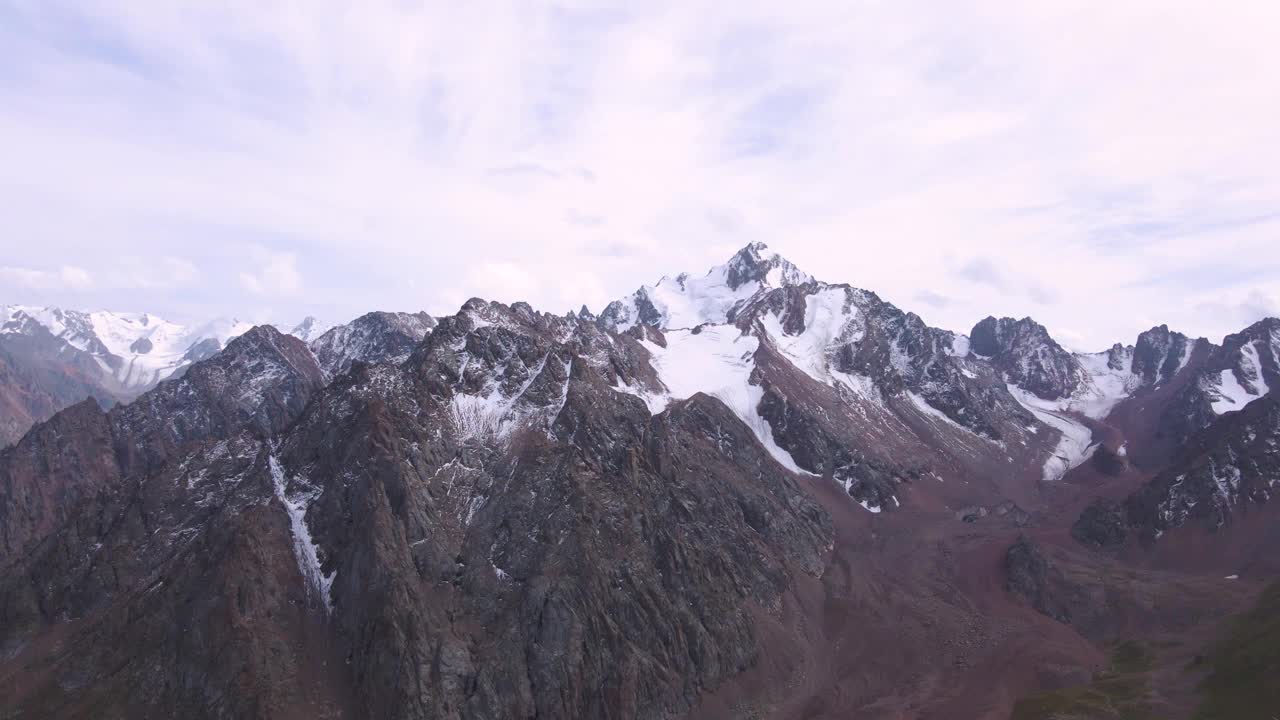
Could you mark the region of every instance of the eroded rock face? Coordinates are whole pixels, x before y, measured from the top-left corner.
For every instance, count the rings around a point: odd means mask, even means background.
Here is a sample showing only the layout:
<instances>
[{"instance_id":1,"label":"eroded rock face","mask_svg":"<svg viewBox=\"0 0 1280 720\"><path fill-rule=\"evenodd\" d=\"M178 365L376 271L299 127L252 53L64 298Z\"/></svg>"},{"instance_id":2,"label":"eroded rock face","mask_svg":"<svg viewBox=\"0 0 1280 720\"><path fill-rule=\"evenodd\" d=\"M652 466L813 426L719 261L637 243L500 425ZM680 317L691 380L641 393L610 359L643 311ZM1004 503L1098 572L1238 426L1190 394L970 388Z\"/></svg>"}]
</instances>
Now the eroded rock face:
<instances>
[{"instance_id":1,"label":"eroded rock face","mask_svg":"<svg viewBox=\"0 0 1280 720\"><path fill-rule=\"evenodd\" d=\"M41 327L33 327L22 333L0 334L0 448L16 443L31 426L52 417L57 411L90 398L97 398L109 404L112 398L101 386L98 367L86 353L73 350L68 352L65 345Z\"/></svg>"},{"instance_id":2,"label":"eroded rock face","mask_svg":"<svg viewBox=\"0 0 1280 720\"><path fill-rule=\"evenodd\" d=\"M364 315L347 324L334 327L312 340L310 345L323 369L332 376L346 371L354 362L377 363L402 363L436 324L436 319L425 313L385 312L373 312Z\"/></svg>"},{"instance_id":3,"label":"eroded rock face","mask_svg":"<svg viewBox=\"0 0 1280 720\"><path fill-rule=\"evenodd\" d=\"M698 395L653 418L638 399L612 390L605 375L634 364L639 347L605 339L593 323L531 313L527 307L470 303L463 313L443 321L402 370L367 368L318 402L281 446L285 466L306 468L307 482L319 491L309 516L333 573L334 618L342 650L351 657L355 697L373 715L400 717L604 716L662 717L688 708L698 690L750 665L757 651L746 604L775 605L792 571L816 572L831 531L824 515L719 401ZM474 397L501 398L502 417L450 416ZM415 680L432 667L430 684Z\"/></svg>"},{"instance_id":4,"label":"eroded rock face","mask_svg":"<svg viewBox=\"0 0 1280 720\"><path fill-rule=\"evenodd\" d=\"M1087 507L1073 525L1071 531L1073 537L1083 544L1097 548L1114 548L1123 544L1127 536L1127 524L1123 508L1119 504L1100 500Z\"/></svg>"},{"instance_id":5,"label":"eroded rock face","mask_svg":"<svg viewBox=\"0 0 1280 720\"><path fill-rule=\"evenodd\" d=\"M1193 347L1206 358L1194 369L1194 376L1163 409L1159 417L1159 433L1178 445L1188 442L1198 432L1214 423L1220 416L1241 411L1249 404L1280 386L1280 320L1269 318L1255 323L1241 332L1226 336L1222 346L1214 346L1203 341Z\"/></svg>"},{"instance_id":6,"label":"eroded rock face","mask_svg":"<svg viewBox=\"0 0 1280 720\"><path fill-rule=\"evenodd\" d=\"M225 350L128 405L104 413L92 400L62 411L0 456L0 517L4 543L0 557L0 658L25 663L23 679L0 690L10 707L34 716L67 717L113 714L125 716L286 717L340 707L331 672L319 656L298 650L310 646L306 597L293 554L290 521L276 501L269 473L270 437L290 425L321 385L321 371L302 342L263 326L238 337Z\"/></svg>"},{"instance_id":7,"label":"eroded rock face","mask_svg":"<svg viewBox=\"0 0 1280 720\"><path fill-rule=\"evenodd\" d=\"M1225 415L1192 437L1184 446L1173 463L1125 501L1128 522L1149 539L1187 522L1196 521L1213 528L1230 522L1233 511L1237 506L1270 503L1280 479L1280 405L1272 395L1253 401L1242 410Z\"/></svg>"},{"instance_id":8,"label":"eroded rock face","mask_svg":"<svg viewBox=\"0 0 1280 720\"><path fill-rule=\"evenodd\" d=\"M1178 332L1171 332L1166 325L1160 325L1140 334L1134 347L1132 366L1133 372L1141 376L1146 384L1153 384L1171 379L1187 362L1197 342Z\"/></svg>"},{"instance_id":9,"label":"eroded rock face","mask_svg":"<svg viewBox=\"0 0 1280 720\"><path fill-rule=\"evenodd\" d=\"M324 383L323 373L305 343L270 326L258 326L231 341L225 350L193 366L177 380L163 383L134 402L112 410L113 432L121 466L128 473L146 472L166 461L187 444L227 438L247 429L266 439L282 430L294 420Z\"/></svg>"},{"instance_id":10,"label":"eroded rock face","mask_svg":"<svg viewBox=\"0 0 1280 720\"><path fill-rule=\"evenodd\" d=\"M148 476L191 447L229 438L247 430L264 439L290 425L321 385L321 372L303 343L268 327L259 327L234 340L223 353L196 365L181 378L163 384L133 403L104 413L92 399L62 411L30 433L20 444L0 455L0 515L5 542L0 562L11 559L69 518L80 499L98 492L108 492L126 476Z\"/></svg>"},{"instance_id":11,"label":"eroded rock face","mask_svg":"<svg viewBox=\"0 0 1280 720\"><path fill-rule=\"evenodd\" d=\"M16 445L0 454L0 552L0 567L23 554L30 546L68 520L79 498L109 487L119 480L121 474L113 447L113 432L108 417L93 400L86 400L57 414L50 420L37 426Z\"/></svg>"},{"instance_id":12,"label":"eroded rock face","mask_svg":"<svg viewBox=\"0 0 1280 720\"><path fill-rule=\"evenodd\" d=\"M978 323L970 333L971 351L986 357L1002 372L1007 381L1017 385L1043 399L1050 400L1071 397L1087 380L1087 376L1075 358L1050 337L1046 329L1029 318L1020 319L988 317Z\"/></svg>"},{"instance_id":13,"label":"eroded rock face","mask_svg":"<svg viewBox=\"0 0 1280 720\"><path fill-rule=\"evenodd\" d=\"M97 493L83 494L69 509L69 520L0 577L0 658L16 658L26 669L21 682L0 681L6 710L17 708L34 717L162 716L177 717L330 717L344 706L338 669L308 611L308 599L292 553L289 521L273 501L267 463L268 445L247 434L231 440L191 445L180 461L146 478L126 477ZM45 644L53 632L65 650L52 652Z\"/></svg>"},{"instance_id":14,"label":"eroded rock face","mask_svg":"<svg viewBox=\"0 0 1280 720\"><path fill-rule=\"evenodd\" d=\"M1025 599L1039 612L1060 622L1069 623L1071 619L1070 611L1060 599L1055 596L1053 585L1061 583L1061 579L1037 546L1024 537L1020 538L1005 554L1004 564L1009 592Z\"/></svg>"},{"instance_id":15,"label":"eroded rock face","mask_svg":"<svg viewBox=\"0 0 1280 720\"><path fill-rule=\"evenodd\" d=\"M31 569L0 582L0 605L9 613L0 645L59 680L12 696L29 711L66 712L91 705L101 712L278 717L311 712L387 717L666 716L686 711L701 691L753 664L760 650L749 613L777 606L794 573L818 573L831 539L830 520L722 402L699 394L654 417L639 399L610 387L621 378L642 383L645 350L635 340L607 336L591 321L540 315L526 307L476 303L445 323L402 366L356 364L324 391L311 355L294 339L263 328L116 414L96 414L109 465L129 472L102 480L112 491L79 496L62 525L23 560ZM74 636L75 658L43 654L44 632L76 617L92 628ZM503 407L496 418L459 414L465 398L493 399ZM165 628L188 628L176 645Z\"/></svg>"}]
</instances>

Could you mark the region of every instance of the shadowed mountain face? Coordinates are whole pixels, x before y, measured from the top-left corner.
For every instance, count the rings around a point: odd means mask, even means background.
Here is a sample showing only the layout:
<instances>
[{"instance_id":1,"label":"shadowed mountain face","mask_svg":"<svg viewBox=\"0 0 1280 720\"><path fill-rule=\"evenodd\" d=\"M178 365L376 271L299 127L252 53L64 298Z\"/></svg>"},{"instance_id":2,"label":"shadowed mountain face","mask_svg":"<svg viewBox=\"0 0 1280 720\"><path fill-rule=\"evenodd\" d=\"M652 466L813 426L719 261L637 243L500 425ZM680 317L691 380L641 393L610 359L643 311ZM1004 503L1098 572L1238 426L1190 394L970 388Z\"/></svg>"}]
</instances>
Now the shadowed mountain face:
<instances>
[{"instance_id":1,"label":"shadowed mountain face","mask_svg":"<svg viewBox=\"0 0 1280 720\"><path fill-rule=\"evenodd\" d=\"M1262 578L1221 579L1275 548L1271 507L1276 326L1261 322L1218 347L1159 328L1099 355L1067 353L1034 320L986 319L967 337L935 328L864 290L818 281L756 243L703 276L681 275L641 289L594 317L472 300L451 317L374 312L305 342L269 327L253 328L131 402L105 411L90 400L53 414L0 457L0 710L26 717L111 716L485 718L530 717L1007 717L1017 697L1087 680L1113 641L1192 631L1249 603ZM1188 543L1225 548L1216 565L1175 551ZM1180 419L1189 439L1171 439L1169 417Z\"/></svg>"},{"instance_id":2,"label":"shadowed mountain face","mask_svg":"<svg viewBox=\"0 0 1280 720\"><path fill-rule=\"evenodd\" d=\"M146 314L65 311L60 309L0 305L0 448L17 442L32 425L86 398L95 398L104 406L130 401L167 379L182 377L195 363L215 355L232 339L252 327L236 320L216 320L189 328ZM322 369L331 375L346 370L353 361L383 362L405 358L436 322L424 313L371 312L345 325L327 325L309 316L289 332L310 345Z\"/></svg>"}]
</instances>

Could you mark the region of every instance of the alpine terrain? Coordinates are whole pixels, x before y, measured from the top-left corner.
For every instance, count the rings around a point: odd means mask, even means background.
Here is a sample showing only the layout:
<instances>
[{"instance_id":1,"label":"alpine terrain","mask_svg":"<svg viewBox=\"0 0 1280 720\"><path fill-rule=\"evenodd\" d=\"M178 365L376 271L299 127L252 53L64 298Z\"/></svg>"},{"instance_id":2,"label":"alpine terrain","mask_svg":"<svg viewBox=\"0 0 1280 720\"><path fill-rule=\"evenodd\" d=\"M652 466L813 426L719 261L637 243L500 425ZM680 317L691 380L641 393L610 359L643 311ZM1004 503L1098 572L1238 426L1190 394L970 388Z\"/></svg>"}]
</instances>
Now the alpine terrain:
<instances>
[{"instance_id":1,"label":"alpine terrain","mask_svg":"<svg viewBox=\"0 0 1280 720\"><path fill-rule=\"evenodd\" d=\"M707 272L666 277L602 308L561 315L473 298L450 317L376 311L334 327L309 318L288 333L226 321L189 329L148 316L4 306L0 336L0 446L0 533L0 718L112 718L1266 718L1277 714L1280 630L1274 582L1280 569L1280 320L1262 320L1216 344L1159 326L1092 355L1067 351L1035 320L987 317L965 334L937 328L866 290L819 280L757 242Z\"/></svg>"}]
</instances>

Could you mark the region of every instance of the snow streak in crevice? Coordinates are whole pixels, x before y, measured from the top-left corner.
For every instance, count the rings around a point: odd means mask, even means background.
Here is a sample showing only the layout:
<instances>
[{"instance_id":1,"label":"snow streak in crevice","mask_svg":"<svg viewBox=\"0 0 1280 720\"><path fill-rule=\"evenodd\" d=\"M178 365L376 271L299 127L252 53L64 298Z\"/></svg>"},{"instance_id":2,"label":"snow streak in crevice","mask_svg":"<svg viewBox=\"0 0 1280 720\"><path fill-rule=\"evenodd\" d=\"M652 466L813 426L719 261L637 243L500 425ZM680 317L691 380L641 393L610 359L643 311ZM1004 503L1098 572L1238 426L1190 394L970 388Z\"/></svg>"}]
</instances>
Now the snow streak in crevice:
<instances>
[{"instance_id":1,"label":"snow streak in crevice","mask_svg":"<svg viewBox=\"0 0 1280 720\"><path fill-rule=\"evenodd\" d=\"M322 573L317 547L312 538L305 519L309 498L303 498L296 502L290 500L286 492L286 481L283 470L273 453L268 455L268 463L276 496L281 502L289 516L295 554L300 572L309 588L321 597L324 609L327 615L332 609L330 590L334 576L333 572L327 577Z\"/></svg>"}]
</instances>

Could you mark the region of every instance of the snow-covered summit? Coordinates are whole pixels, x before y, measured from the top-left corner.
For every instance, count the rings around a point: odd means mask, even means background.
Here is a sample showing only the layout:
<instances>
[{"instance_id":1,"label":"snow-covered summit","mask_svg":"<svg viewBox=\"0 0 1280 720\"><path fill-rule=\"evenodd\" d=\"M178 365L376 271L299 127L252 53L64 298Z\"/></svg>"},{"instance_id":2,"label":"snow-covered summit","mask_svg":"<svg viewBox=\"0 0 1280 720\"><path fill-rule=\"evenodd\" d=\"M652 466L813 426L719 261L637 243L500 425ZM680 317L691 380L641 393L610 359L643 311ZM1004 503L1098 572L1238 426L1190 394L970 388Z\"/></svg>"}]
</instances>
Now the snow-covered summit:
<instances>
[{"instance_id":1,"label":"snow-covered summit","mask_svg":"<svg viewBox=\"0 0 1280 720\"><path fill-rule=\"evenodd\" d=\"M672 277L664 277L652 286L643 286L629 296L609 304L600 315L601 322L612 330L623 331L637 324L643 324L666 328L691 328L706 323L723 323L729 321L734 313L764 291L813 282L812 277L762 243L756 242L744 247L725 263L711 268L705 275L698 277L685 273Z\"/></svg>"},{"instance_id":2,"label":"snow-covered summit","mask_svg":"<svg viewBox=\"0 0 1280 720\"><path fill-rule=\"evenodd\" d=\"M739 250L725 265L726 284L735 289L747 283L755 282L765 287L774 288L804 284L815 280L812 276L804 272L784 257L772 251L763 242L754 242Z\"/></svg>"},{"instance_id":3,"label":"snow-covered summit","mask_svg":"<svg viewBox=\"0 0 1280 720\"><path fill-rule=\"evenodd\" d=\"M0 334L36 335L45 332L72 349L86 353L95 360L114 389L129 395L148 389L180 369L222 347L229 340L247 331L253 325L230 318L221 318L196 326L185 326L148 313L101 311L86 312L49 307L17 306L0 306ZM202 351L193 355L190 350L200 347Z\"/></svg>"},{"instance_id":4,"label":"snow-covered summit","mask_svg":"<svg viewBox=\"0 0 1280 720\"><path fill-rule=\"evenodd\" d=\"M1203 374L1200 384L1216 416L1239 410L1254 400L1270 393L1273 388L1280 387L1280 319L1266 318L1235 334L1226 337L1217 362Z\"/></svg>"},{"instance_id":5,"label":"snow-covered summit","mask_svg":"<svg viewBox=\"0 0 1280 720\"><path fill-rule=\"evenodd\" d=\"M304 341L309 343L318 338L336 325L335 323L323 321L309 315L286 332ZM284 327L280 327L281 332L285 332Z\"/></svg>"}]
</instances>

